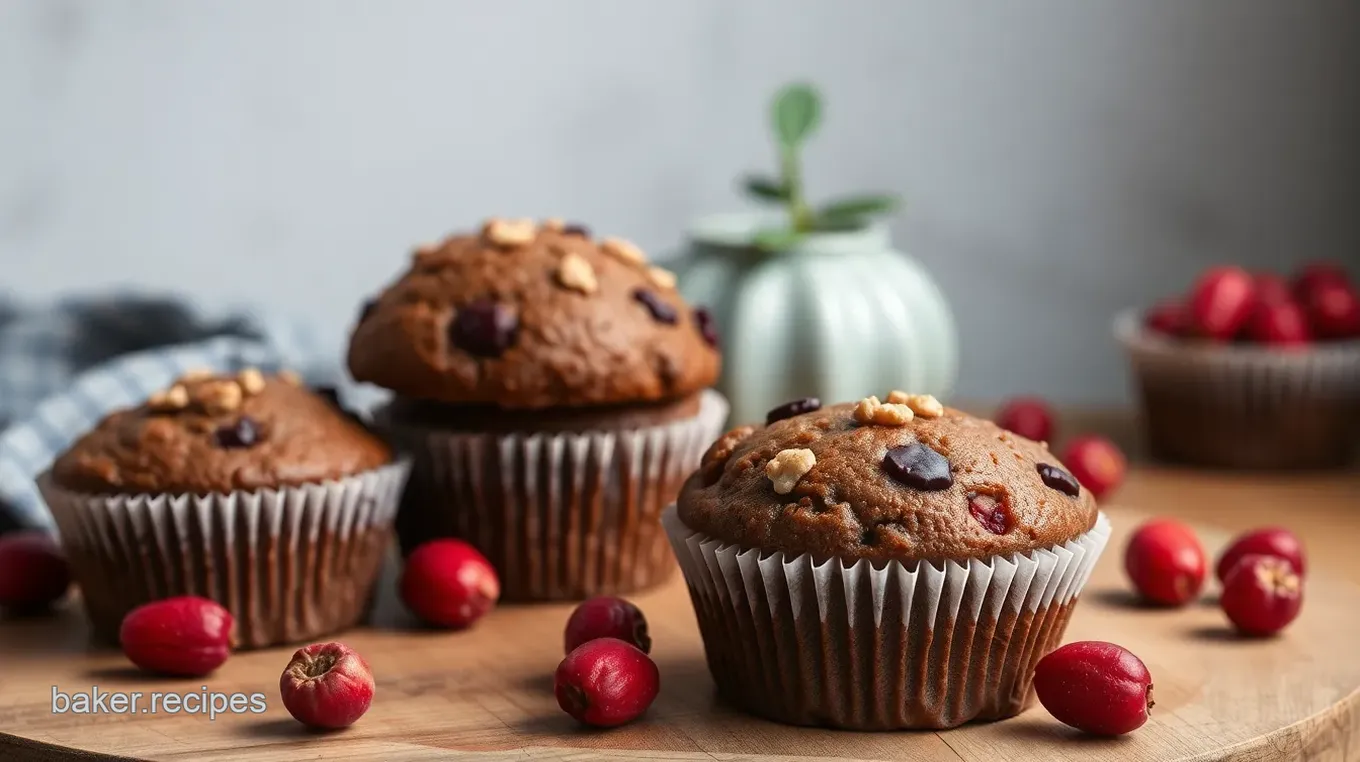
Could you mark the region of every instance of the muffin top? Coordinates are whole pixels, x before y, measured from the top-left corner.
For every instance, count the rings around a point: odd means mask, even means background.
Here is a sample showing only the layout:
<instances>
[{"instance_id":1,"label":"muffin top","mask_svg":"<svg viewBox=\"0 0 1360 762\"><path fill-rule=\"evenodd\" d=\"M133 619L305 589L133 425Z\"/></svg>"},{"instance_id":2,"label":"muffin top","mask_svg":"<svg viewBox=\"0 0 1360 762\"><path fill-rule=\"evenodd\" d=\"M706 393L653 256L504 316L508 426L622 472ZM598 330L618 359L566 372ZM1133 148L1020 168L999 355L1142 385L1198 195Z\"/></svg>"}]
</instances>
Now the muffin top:
<instances>
[{"instance_id":1,"label":"muffin top","mask_svg":"<svg viewBox=\"0 0 1360 762\"><path fill-rule=\"evenodd\" d=\"M393 459L388 446L337 405L333 397L303 388L295 375L286 372L272 378L251 368L231 377L201 372L189 373L139 407L111 413L56 460L52 470L53 482L67 489L98 494L183 493L207 494L295 485L345 477L384 465Z\"/></svg>"},{"instance_id":2,"label":"muffin top","mask_svg":"<svg viewBox=\"0 0 1360 762\"><path fill-rule=\"evenodd\" d=\"M721 364L712 318L703 309L691 309L676 291L673 274L647 264L646 256L635 245L618 238L594 239L584 227L559 223L492 219L477 234L459 235L417 249L410 269L364 308L351 337L347 363L355 380L374 383L407 397L454 404L491 404L507 410L618 404L680 399L715 383Z\"/></svg>"},{"instance_id":3,"label":"muffin top","mask_svg":"<svg viewBox=\"0 0 1360 762\"><path fill-rule=\"evenodd\" d=\"M1026 439L986 421L943 406L931 396L892 392L884 403L875 398L820 409L816 400L801 400L773 410L765 427L743 426L728 432L708 449L698 470L684 484L678 502L679 517L688 527L729 543L797 556L809 552L815 559L959 560L1009 554L1067 542L1095 526L1097 504L1043 444Z\"/></svg>"}]
</instances>

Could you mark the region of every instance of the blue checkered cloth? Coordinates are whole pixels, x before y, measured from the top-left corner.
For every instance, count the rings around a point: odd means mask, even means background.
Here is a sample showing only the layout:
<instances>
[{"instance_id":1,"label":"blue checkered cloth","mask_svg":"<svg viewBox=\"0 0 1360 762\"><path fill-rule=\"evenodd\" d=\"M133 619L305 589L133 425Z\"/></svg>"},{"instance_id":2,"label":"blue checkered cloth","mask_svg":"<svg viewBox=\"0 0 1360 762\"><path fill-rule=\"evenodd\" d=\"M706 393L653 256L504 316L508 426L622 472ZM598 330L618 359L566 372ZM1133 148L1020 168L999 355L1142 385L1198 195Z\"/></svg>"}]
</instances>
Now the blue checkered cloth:
<instances>
[{"instance_id":1,"label":"blue checkered cloth","mask_svg":"<svg viewBox=\"0 0 1360 762\"><path fill-rule=\"evenodd\" d=\"M344 379L336 360L324 356L323 344L306 324L239 309L219 316L201 312L176 299L135 295L120 295L103 298L68 300L31 309L0 299L0 531L16 527L50 529L55 528L33 480L53 462L54 458L110 411L139 404L153 392L166 387L183 372L197 367L230 373L250 366L272 371L286 367L303 374L309 383L339 385Z\"/></svg>"}]
</instances>

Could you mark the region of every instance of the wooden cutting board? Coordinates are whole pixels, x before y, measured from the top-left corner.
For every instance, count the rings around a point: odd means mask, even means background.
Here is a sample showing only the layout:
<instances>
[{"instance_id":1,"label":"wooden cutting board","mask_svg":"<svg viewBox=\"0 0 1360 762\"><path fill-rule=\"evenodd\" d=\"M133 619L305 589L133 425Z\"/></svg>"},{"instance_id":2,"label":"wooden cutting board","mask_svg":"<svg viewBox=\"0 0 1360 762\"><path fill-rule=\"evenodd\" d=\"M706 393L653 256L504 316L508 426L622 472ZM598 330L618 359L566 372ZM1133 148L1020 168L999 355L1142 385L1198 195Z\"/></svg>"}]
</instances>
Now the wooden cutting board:
<instances>
[{"instance_id":1,"label":"wooden cutting board","mask_svg":"<svg viewBox=\"0 0 1360 762\"><path fill-rule=\"evenodd\" d=\"M1067 730L1037 706L1011 720L941 732L865 734L787 727L743 716L715 699L686 590L680 580L635 600L650 617L663 684L661 697L642 721L609 732L582 730L558 710L551 689L551 675L562 654L562 628L571 606L501 607L465 634L416 629L392 596L392 572L389 568L374 625L338 637L366 655L378 679L373 709L355 727L336 733L310 733L292 720L279 701L277 683L291 648L238 654L207 680L154 679L132 670L118 652L89 645L81 615L73 605L52 618L0 622L0 759L128 758L170 760L428 759L909 760L1231 760L1360 759L1360 587L1360 565L1350 551L1360 528L1360 475L1304 478L1221 477L1141 468L1120 495L1124 508L1109 509L1116 531L1069 628L1066 639L1107 639L1128 646L1146 662L1155 679L1157 705L1149 724L1125 739L1092 739ZM1148 512L1179 513L1235 529L1272 520L1294 525L1314 551L1304 613L1283 638L1251 642L1233 637L1209 593L1202 603L1179 611L1148 611L1133 604L1121 572L1121 550L1128 533ZM102 691L264 693L269 708L261 715L52 714L53 687L65 694L99 687ZM1214 551L1228 535L1208 528L1201 535Z\"/></svg>"}]
</instances>

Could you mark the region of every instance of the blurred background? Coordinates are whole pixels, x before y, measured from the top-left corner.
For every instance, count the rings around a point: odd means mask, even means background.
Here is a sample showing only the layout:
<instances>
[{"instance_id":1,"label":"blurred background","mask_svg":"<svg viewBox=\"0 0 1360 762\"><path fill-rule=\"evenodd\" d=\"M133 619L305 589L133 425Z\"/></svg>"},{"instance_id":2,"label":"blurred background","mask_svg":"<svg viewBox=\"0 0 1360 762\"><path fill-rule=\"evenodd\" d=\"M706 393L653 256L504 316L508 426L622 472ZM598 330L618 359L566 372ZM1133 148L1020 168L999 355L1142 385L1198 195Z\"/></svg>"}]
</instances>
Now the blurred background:
<instances>
[{"instance_id":1,"label":"blurred background","mask_svg":"<svg viewBox=\"0 0 1360 762\"><path fill-rule=\"evenodd\" d=\"M807 184L814 198L867 189L901 192L908 205L893 221L893 240L935 276L953 309L961 342L958 395L982 399L1035 390L1063 403L1120 403L1128 397L1124 365L1108 330L1113 311L1181 290L1202 267L1218 261L1287 269L1306 259L1360 259L1360 2L1052 0L989 4L931 0L575 0L343 2L255 0L0 0L0 292L14 305L119 287L185 294L204 306L255 305L307 321L337 360L359 302L406 265L410 246L493 215L569 217L635 240L660 258L682 249L685 226L698 215L743 208L735 180L775 164L766 115L773 90L794 78L816 82L827 102L823 128L806 150Z\"/></svg>"}]
</instances>

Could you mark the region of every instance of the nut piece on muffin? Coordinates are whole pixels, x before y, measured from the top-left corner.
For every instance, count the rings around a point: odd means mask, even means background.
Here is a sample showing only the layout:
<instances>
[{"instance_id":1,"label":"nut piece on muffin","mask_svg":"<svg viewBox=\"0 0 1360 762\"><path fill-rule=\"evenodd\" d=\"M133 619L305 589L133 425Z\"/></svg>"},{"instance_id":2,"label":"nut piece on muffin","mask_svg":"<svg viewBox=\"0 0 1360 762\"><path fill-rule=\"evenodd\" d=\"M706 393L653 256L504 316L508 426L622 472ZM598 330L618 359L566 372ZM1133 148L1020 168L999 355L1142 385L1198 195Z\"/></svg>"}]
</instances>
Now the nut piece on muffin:
<instances>
[{"instance_id":1,"label":"nut piece on muffin","mask_svg":"<svg viewBox=\"0 0 1360 762\"><path fill-rule=\"evenodd\" d=\"M893 393L823 408L814 400L798 400L771 411L766 427L737 427L712 444L665 522L691 588L713 676L721 691L754 713L790 723L860 729L940 728L1019 713L1031 699L1032 665L1060 642L1074 602L1109 534L1092 496L1043 445L941 404L933 396ZM764 633L776 643L749 643L752 633ZM792 690L768 690L777 685L800 686Z\"/></svg>"},{"instance_id":2,"label":"nut piece on muffin","mask_svg":"<svg viewBox=\"0 0 1360 762\"><path fill-rule=\"evenodd\" d=\"M115 637L124 614L142 603L177 595L200 595L218 600L234 614L242 647L258 647L306 640L351 626L362 616L387 544L406 470L386 443L325 395L302 387L297 376L287 372L271 376L249 367L237 373L189 372L136 408L111 413L61 455L39 482L55 518L94 627L105 637Z\"/></svg>"},{"instance_id":3,"label":"nut piece on muffin","mask_svg":"<svg viewBox=\"0 0 1360 762\"><path fill-rule=\"evenodd\" d=\"M674 568L658 518L725 419L726 401L707 388L717 380L721 359L714 322L705 310L689 306L675 289L675 276L651 264L640 247L618 237L594 237L585 227L558 221L490 219L477 230L418 248L408 270L363 309L347 354L352 376L396 393L377 419L414 458L413 471L397 524L404 553L431 539L455 536L475 544L498 569L506 600L553 600L641 590L663 581Z\"/></svg>"}]
</instances>

